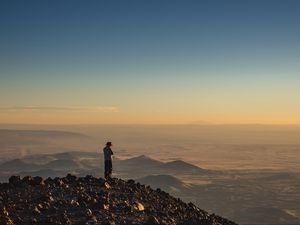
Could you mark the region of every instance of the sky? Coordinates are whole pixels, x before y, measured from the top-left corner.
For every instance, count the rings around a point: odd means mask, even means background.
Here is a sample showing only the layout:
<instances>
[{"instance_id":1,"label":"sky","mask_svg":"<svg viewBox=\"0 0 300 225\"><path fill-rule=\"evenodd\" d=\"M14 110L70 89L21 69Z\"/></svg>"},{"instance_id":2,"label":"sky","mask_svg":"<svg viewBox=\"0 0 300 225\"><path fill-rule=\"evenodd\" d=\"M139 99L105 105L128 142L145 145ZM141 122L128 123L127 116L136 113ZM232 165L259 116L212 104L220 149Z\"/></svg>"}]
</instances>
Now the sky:
<instances>
[{"instance_id":1,"label":"sky","mask_svg":"<svg viewBox=\"0 0 300 225\"><path fill-rule=\"evenodd\" d=\"M0 123L65 124L247 124L300 124L300 13L300 1L294 0L225 1L155 0L86 1L66 0L59 1L39 0L16 1L4 0L0 2Z\"/></svg>"}]
</instances>

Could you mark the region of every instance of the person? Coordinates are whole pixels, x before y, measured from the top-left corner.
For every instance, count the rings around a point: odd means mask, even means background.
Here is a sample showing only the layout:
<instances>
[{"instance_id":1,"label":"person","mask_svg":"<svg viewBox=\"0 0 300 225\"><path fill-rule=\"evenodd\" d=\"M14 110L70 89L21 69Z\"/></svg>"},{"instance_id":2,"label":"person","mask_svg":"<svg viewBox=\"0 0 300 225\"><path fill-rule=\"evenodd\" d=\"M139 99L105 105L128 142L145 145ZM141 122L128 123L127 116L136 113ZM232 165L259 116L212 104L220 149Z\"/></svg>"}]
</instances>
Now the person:
<instances>
[{"instance_id":1,"label":"person","mask_svg":"<svg viewBox=\"0 0 300 225\"><path fill-rule=\"evenodd\" d=\"M104 154L104 164L105 168L103 169L105 169L104 174L105 179L109 179L111 178L112 170L112 159L113 151L111 149L112 144L111 142L107 142L106 145L103 150Z\"/></svg>"}]
</instances>

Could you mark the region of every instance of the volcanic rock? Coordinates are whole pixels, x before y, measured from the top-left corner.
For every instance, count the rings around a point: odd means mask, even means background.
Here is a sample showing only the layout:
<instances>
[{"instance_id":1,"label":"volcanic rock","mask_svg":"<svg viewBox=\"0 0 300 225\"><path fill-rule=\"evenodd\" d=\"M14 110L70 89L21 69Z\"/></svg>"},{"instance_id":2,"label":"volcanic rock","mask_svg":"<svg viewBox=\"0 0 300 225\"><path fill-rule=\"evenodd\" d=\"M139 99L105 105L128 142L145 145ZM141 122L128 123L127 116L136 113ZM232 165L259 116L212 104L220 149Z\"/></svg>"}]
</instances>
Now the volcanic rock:
<instances>
[{"instance_id":1,"label":"volcanic rock","mask_svg":"<svg viewBox=\"0 0 300 225\"><path fill-rule=\"evenodd\" d=\"M197 207L192 203L185 203L179 199L171 196L167 193L159 189L154 190L147 186L137 183L133 180L126 181L115 178L108 180L91 176L79 177L69 174L65 177L61 178L49 178L44 180L40 177L33 177L27 176L22 179L16 175L9 178L9 183L0 183L0 224L6 225L21 224L84 224L129 225L157 225L161 224L168 225L236 225L235 223L221 217L206 212Z\"/></svg>"}]
</instances>

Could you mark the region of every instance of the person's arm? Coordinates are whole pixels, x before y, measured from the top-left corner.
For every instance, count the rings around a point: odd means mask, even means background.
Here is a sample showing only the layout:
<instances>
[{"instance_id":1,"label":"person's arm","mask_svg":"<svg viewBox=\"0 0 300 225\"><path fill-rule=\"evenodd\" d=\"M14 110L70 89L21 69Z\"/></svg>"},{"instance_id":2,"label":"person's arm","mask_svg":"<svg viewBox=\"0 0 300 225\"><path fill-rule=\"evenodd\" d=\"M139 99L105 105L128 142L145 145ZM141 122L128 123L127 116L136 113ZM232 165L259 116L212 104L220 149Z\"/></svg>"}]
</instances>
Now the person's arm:
<instances>
[{"instance_id":1,"label":"person's arm","mask_svg":"<svg viewBox=\"0 0 300 225\"><path fill-rule=\"evenodd\" d=\"M114 155L113 151L110 149L111 153L111 155Z\"/></svg>"}]
</instances>

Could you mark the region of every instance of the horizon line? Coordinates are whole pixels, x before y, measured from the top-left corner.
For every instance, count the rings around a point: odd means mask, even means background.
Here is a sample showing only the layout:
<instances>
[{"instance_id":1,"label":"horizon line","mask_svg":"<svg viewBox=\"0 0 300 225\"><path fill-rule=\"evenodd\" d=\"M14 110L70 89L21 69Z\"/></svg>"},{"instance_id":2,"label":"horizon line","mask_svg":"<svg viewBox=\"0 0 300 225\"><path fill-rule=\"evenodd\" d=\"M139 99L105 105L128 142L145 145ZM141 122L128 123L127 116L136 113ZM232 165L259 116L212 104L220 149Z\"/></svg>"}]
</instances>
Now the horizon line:
<instances>
[{"instance_id":1,"label":"horizon line","mask_svg":"<svg viewBox=\"0 0 300 225\"><path fill-rule=\"evenodd\" d=\"M300 126L300 122L299 124L283 123L206 123L200 124L202 123L196 124L198 123L0 123L0 126L4 125L21 126L124 126L163 126L161 125L170 126L175 126L173 125L180 126Z\"/></svg>"}]
</instances>

